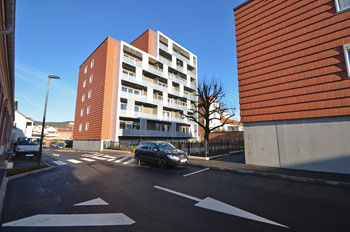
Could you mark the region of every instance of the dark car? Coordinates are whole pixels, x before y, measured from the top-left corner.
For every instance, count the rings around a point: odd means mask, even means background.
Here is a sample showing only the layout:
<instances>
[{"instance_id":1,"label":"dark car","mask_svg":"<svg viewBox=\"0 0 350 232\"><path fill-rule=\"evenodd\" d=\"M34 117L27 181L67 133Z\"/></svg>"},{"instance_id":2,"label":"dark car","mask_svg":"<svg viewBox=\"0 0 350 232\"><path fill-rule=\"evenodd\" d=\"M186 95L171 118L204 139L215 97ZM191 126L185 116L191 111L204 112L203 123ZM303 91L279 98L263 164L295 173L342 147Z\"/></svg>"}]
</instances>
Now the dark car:
<instances>
[{"instance_id":1,"label":"dark car","mask_svg":"<svg viewBox=\"0 0 350 232\"><path fill-rule=\"evenodd\" d=\"M65 143L57 143L55 147L56 149L60 149L65 148Z\"/></svg>"},{"instance_id":2,"label":"dark car","mask_svg":"<svg viewBox=\"0 0 350 232\"><path fill-rule=\"evenodd\" d=\"M137 147L134 154L134 158L137 164L141 162L141 161L145 162L154 163L158 164L161 169L165 169L168 167L174 167L180 165L186 164L188 160L188 157L186 153L180 150L176 149L171 143L162 141L158 142L154 141L149 141L145 142L141 142Z\"/></svg>"}]
</instances>

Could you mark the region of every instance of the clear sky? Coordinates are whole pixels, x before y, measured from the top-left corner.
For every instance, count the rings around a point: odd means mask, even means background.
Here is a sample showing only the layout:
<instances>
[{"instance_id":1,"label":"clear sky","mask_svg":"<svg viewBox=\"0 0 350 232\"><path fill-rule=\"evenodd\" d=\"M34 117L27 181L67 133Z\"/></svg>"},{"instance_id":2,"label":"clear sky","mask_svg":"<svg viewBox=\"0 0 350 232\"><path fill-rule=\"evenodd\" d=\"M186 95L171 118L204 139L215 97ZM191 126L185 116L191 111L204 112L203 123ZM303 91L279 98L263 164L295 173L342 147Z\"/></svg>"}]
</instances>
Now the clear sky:
<instances>
[{"instance_id":1,"label":"clear sky","mask_svg":"<svg viewBox=\"0 0 350 232\"><path fill-rule=\"evenodd\" d=\"M216 1L208 0L68 0L16 0L15 51L15 97L18 101L18 108L20 112L37 120L42 120L47 82L47 76L52 74L60 76L62 80L52 80L50 90L46 121L74 121L76 96L79 66L107 36L130 43L149 28L155 31L160 31L198 56L198 77L200 82L204 77L221 79L226 93L226 100L229 105L237 108L235 119L239 119L239 105L235 42L234 19L233 8L246 0L222 0Z\"/></svg>"}]
</instances>

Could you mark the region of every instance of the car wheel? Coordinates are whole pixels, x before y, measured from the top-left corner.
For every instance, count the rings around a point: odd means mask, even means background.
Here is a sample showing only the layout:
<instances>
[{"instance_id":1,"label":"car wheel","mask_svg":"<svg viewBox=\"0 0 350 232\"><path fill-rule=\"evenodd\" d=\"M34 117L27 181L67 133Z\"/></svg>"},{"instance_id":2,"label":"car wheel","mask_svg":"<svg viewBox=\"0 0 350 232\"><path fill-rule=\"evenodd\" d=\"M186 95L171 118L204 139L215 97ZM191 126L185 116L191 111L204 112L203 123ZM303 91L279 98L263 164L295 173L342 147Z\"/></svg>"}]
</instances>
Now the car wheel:
<instances>
[{"instance_id":1,"label":"car wheel","mask_svg":"<svg viewBox=\"0 0 350 232\"><path fill-rule=\"evenodd\" d=\"M135 162L135 163L137 166L141 164L140 159L139 158L135 156L134 158Z\"/></svg>"},{"instance_id":2,"label":"car wheel","mask_svg":"<svg viewBox=\"0 0 350 232\"><path fill-rule=\"evenodd\" d=\"M165 169L168 167L167 161L164 159L159 159L158 164L159 164L159 168L164 170Z\"/></svg>"}]
</instances>

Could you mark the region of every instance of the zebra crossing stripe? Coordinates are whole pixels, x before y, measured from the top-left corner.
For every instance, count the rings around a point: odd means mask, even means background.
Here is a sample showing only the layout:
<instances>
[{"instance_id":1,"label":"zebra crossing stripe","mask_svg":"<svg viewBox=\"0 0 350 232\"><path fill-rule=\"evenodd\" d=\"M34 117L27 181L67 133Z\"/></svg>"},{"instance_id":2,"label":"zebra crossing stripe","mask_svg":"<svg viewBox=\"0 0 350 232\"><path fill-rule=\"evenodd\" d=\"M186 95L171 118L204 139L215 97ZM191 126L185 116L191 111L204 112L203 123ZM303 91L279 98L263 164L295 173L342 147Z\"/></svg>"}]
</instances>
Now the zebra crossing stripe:
<instances>
[{"instance_id":1,"label":"zebra crossing stripe","mask_svg":"<svg viewBox=\"0 0 350 232\"><path fill-rule=\"evenodd\" d=\"M112 159L111 158L115 159L117 157L106 155L101 156L107 158L108 158Z\"/></svg>"},{"instance_id":2,"label":"zebra crossing stripe","mask_svg":"<svg viewBox=\"0 0 350 232\"><path fill-rule=\"evenodd\" d=\"M67 161L77 164L75 163L83 163L81 161L73 159L70 159L68 160Z\"/></svg>"},{"instance_id":3,"label":"zebra crossing stripe","mask_svg":"<svg viewBox=\"0 0 350 232\"><path fill-rule=\"evenodd\" d=\"M121 158L113 162L119 163L129 158L130 157L124 157L122 158Z\"/></svg>"},{"instance_id":4,"label":"zebra crossing stripe","mask_svg":"<svg viewBox=\"0 0 350 232\"><path fill-rule=\"evenodd\" d=\"M97 160L86 158L79 158L82 160L90 162L96 161Z\"/></svg>"},{"instance_id":5,"label":"zebra crossing stripe","mask_svg":"<svg viewBox=\"0 0 350 232\"><path fill-rule=\"evenodd\" d=\"M122 164L129 164L135 161L134 158L132 158L127 161Z\"/></svg>"},{"instance_id":6,"label":"zebra crossing stripe","mask_svg":"<svg viewBox=\"0 0 350 232\"><path fill-rule=\"evenodd\" d=\"M109 161L114 161L116 159L114 158L110 159L105 160L108 161L111 162Z\"/></svg>"},{"instance_id":7,"label":"zebra crossing stripe","mask_svg":"<svg viewBox=\"0 0 350 232\"><path fill-rule=\"evenodd\" d=\"M91 156L90 158L101 160L105 160L107 159L102 157L96 156Z\"/></svg>"},{"instance_id":8,"label":"zebra crossing stripe","mask_svg":"<svg viewBox=\"0 0 350 232\"><path fill-rule=\"evenodd\" d=\"M60 166L61 165L65 165L67 164L61 161L52 161L54 164L55 162L55 164Z\"/></svg>"}]
</instances>

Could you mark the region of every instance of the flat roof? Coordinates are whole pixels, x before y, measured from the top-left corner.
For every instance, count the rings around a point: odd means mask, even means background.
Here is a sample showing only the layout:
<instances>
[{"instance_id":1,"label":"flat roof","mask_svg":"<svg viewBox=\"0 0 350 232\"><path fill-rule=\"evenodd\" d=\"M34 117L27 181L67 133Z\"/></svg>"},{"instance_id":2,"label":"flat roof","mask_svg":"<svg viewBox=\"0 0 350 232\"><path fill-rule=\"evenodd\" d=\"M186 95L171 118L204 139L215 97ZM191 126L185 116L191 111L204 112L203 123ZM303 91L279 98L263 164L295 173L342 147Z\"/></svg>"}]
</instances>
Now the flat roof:
<instances>
[{"instance_id":1,"label":"flat roof","mask_svg":"<svg viewBox=\"0 0 350 232\"><path fill-rule=\"evenodd\" d=\"M233 8L233 12L234 11L242 7L252 1L254 0L246 0L246 1L237 6Z\"/></svg>"}]
</instances>

